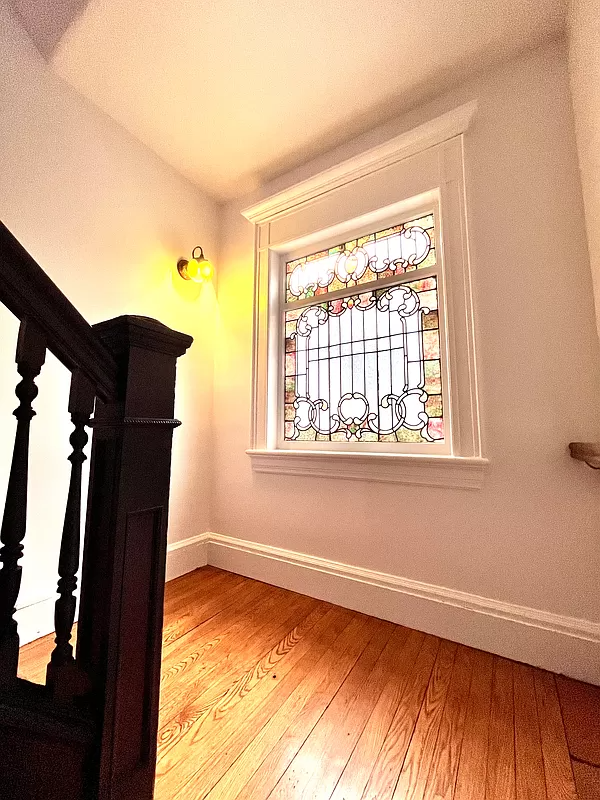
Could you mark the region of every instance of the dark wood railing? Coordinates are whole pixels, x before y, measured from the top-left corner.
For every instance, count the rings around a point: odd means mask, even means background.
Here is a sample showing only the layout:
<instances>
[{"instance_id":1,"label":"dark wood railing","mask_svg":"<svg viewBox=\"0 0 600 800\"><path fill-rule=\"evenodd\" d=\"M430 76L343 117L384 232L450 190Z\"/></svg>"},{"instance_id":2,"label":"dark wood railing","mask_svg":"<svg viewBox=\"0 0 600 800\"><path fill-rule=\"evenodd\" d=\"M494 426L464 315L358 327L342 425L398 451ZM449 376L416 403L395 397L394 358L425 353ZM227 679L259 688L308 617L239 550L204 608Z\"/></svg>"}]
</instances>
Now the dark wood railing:
<instances>
[{"instance_id":1,"label":"dark wood railing","mask_svg":"<svg viewBox=\"0 0 600 800\"><path fill-rule=\"evenodd\" d=\"M0 300L20 321L16 358L18 375L15 439L0 538L0 798L24 800L150 800L153 793L158 712L158 695L172 434L179 421L173 419L176 362L193 340L151 319L126 315L91 327L7 229L0 222ZM72 372L69 409L73 426L71 437L71 472L60 547L55 614L55 646L48 665L45 687L18 678L19 633L15 616L20 586L27 522L29 435L38 388L35 384L49 350ZM89 426L93 431L76 653L70 641L76 612L77 577L81 556L82 471Z\"/></svg>"}]
</instances>

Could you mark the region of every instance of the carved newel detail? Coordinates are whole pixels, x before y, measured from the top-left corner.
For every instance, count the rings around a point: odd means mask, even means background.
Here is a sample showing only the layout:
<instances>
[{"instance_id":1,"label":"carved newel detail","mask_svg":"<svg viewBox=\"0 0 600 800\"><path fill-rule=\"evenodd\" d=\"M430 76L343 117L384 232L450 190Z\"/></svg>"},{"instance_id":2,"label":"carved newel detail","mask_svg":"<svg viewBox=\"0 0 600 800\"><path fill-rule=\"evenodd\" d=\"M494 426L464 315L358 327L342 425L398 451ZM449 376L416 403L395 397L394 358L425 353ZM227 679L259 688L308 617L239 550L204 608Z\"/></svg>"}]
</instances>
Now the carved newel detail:
<instances>
[{"instance_id":1,"label":"carved newel detail","mask_svg":"<svg viewBox=\"0 0 600 800\"><path fill-rule=\"evenodd\" d=\"M16 358L18 372L22 379L17 386L15 391L20 403L13 415L18 419L12 460L0 537L2 544L0 559L2 566L0 573L0 683L5 685L16 680L18 662L19 640L16 621L14 617L20 588L22 570L19 561L23 553L23 541L26 530L30 423L35 413L31 405L39 392L34 382L45 360L46 346L45 337L31 320L24 319L20 326Z\"/></svg>"}]
</instances>

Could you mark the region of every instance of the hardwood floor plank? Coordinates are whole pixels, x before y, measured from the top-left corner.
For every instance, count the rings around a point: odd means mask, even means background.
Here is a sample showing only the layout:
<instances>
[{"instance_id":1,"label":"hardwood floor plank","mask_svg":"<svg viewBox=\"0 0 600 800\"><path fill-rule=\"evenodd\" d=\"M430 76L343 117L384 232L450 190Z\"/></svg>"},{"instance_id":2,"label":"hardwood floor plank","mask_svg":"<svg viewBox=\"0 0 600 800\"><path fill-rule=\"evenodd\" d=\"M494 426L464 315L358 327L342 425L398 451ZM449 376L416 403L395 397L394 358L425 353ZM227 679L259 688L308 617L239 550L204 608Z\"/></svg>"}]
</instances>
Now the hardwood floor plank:
<instances>
[{"instance_id":1,"label":"hardwood floor plank","mask_svg":"<svg viewBox=\"0 0 600 800\"><path fill-rule=\"evenodd\" d=\"M333 609L328 613L334 621L318 637L302 665L304 675L300 680L296 673L287 677L298 683L290 693L285 679L274 693L267 698L263 712L258 719L252 721L252 728L256 730L266 715L267 721L254 736L247 725L237 732L241 735L239 756L233 760L232 755L232 740L228 742L226 757L217 756L221 763L217 766L216 759L211 760L211 783L207 797L211 800L223 800L236 798L292 725L297 732L300 722L317 700L328 702L344 679L352 664L348 660L348 637L356 635L354 630L347 631L352 621L352 614L341 609ZM214 774L224 765L223 773L213 785ZM327 687L323 684L327 675Z\"/></svg>"},{"instance_id":2,"label":"hardwood floor plank","mask_svg":"<svg viewBox=\"0 0 600 800\"><path fill-rule=\"evenodd\" d=\"M561 676L557 676L556 681L569 750L572 757L600 767L600 687L580 682Z\"/></svg>"},{"instance_id":3,"label":"hardwood floor plank","mask_svg":"<svg viewBox=\"0 0 600 800\"><path fill-rule=\"evenodd\" d=\"M427 778L431 768L433 756L452 675L457 648L456 644L444 640L441 644L433 671L408 750L393 796L393 800L422 800L425 794Z\"/></svg>"},{"instance_id":4,"label":"hardwood floor plank","mask_svg":"<svg viewBox=\"0 0 600 800\"><path fill-rule=\"evenodd\" d=\"M21 647L19 652L18 675L22 678L40 684L45 684L46 668L49 661L54 645L54 634L52 633L43 637Z\"/></svg>"},{"instance_id":5,"label":"hardwood floor plank","mask_svg":"<svg viewBox=\"0 0 600 800\"><path fill-rule=\"evenodd\" d=\"M166 616L175 614L183 608L187 608L192 599L201 601L222 595L224 589L242 581L247 580L240 576L217 570L211 567L202 567L178 578L168 584L170 590L165 594L164 611Z\"/></svg>"},{"instance_id":6,"label":"hardwood floor plank","mask_svg":"<svg viewBox=\"0 0 600 800\"><path fill-rule=\"evenodd\" d=\"M438 655L441 641L435 637L425 636L421 649L415 663L415 667L402 697L387 735L363 793L363 800L388 800L392 798L421 709Z\"/></svg>"},{"instance_id":7,"label":"hardwood floor plank","mask_svg":"<svg viewBox=\"0 0 600 800\"><path fill-rule=\"evenodd\" d=\"M221 599L222 606L216 614L204 614L202 608L196 610L196 597L191 598L191 610L185 614L189 618L192 614L195 618L196 625L190 624L188 630L182 631L180 636L175 638L172 633L177 625L177 621L184 612L179 612L171 622L165 621L165 626L171 633L171 640L167 642L163 641L163 665L174 658L180 653L184 653L191 643L197 644L202 642L208 636L212 637L214 631L221 632L229 629L232 625L241 626L243 618L249 614L255 614L264 603L271 603L275 600L281 601L281 593L264 584L249 581L235 587L231 592L233 596L230 603ZM212 599L219 600L218 595Z\"/></svg>"},{"instance_id":8,"label":"hardwood floor plank","mask_svg":"<svg viewBox=\"0 0 600 800\"><path fill-rule=\"evenodd\" d=\"M238 599L242 597L248 591L251 582L239 576L239 580L226 583L221 582L215 585L216 580L212 582L210 586L198 586L195 593L186 594L182 600L180 605L168 613L174 619L167 621L163 629L163 646L171 645L189 631L216 615L235 605Z\"/></svg>"},{"instance_id":9,"label":"hardwood floor plank","mask_svg":"<svg viewBox=\"0 0 600 800\"><path fill-rule=\"evenodd\" d=\"M240 675L236 681L224 694L208 693L209 702L201 702L183 710L186 717L177 721L175 732L177 743L186 737L186 758L183 762L179 757L177 749L170 743L167 749L161 741L157 777L159 786L168 781L170 796L185 797L184 788L195 776L200 774L204 763L203 759L209 744L216 748L224 745L231 733L237 730L241 722L234 708L244 702L244 714L249 716L258 712L265 699L305 657L316 641L314 632L310 633L318 619L322 619L327 607L319 603L312 612L279 641L250 669ZM197 797L197 788L191 787L191 797Z\"/></svg>"},{"instance_id":10,"label":"hardwood floor plank","mask_svg":"<svg viewBox=\"0 0 600 800\"><path fill-rule=\"evenodd\" d=\"M458 773L454 793L454 800L482 800L485 796L492 685L494 657L482 651L472 651L473 671L465 724L465 729L459 761Z\"/></svg>"},{"instance_id":11,"label":"hardwood floor plank","mask_svg":"<svg viewBox=\"0 0 600 800\"><path fill-rule=\"evenodd\" d=\"M175 664L181 658L187 656L191 648L198 647L204 647L215 640L222 641L233 635L246 624L249 618L256 614L257 607L264 602L269 602L271 595L262 584L243 586L244 592L239 594L232 606L225 608L218 613L200 621L176 639L167 644L163 643L162 670L164 680L168 669Z\"/></svg>"},{"instance_id":12,"label":"hardwood floor plank","mask_svg":"<svg viewBox=\"0 0 600 800\"><path fill-rule=\"evenodd\" d=\"M253 698L254 705L249 709L245 699L246 710L251 712L243 722L236 715L225 717L220 716L211 721L214 729L205 740L207 745L200 750L195 739L193 745L196 751L194 776L177 793L178 800L196 800L207 795L243 753L249 741L259 736L296 687L311 673L327 648L338 638L341 631L348 626L349 618L345 615L340 615L338 610L329 610L312 631L313 636L307 637L305 644L305 654L292 664L287 674L278 666L274 684L267 676L260 686L256 686ZM202 775L202 791L198 791L197 775ZM222 791L218 791L217 796L222 798Z\"/></svg>"},{"instance_id":13,"label":"hardwood floor plank","mask_svg":"<svg viewBox=\"0 0 600 800\"><path fill-rule=\"evenodd\" d=\"M353 620L336 643L337 652L329 669L325 671L315 691L291 726L287 729L276 745L237 796L238 800L264 800L276 785L327 708L372 637L373 630L369 619L361 615Z\"/></svg>"},{"instance_id":14,"label":"hardwood floor plank","mask_svg":"<svg viewBox=\"0 0 600 800\"><path fill-rule=\"evenodd\" d=\"M50 657L55 645L55 634L51 633L27 644L20 648L19 654L18 675L22 678L41 685L45 685L46 679L46 670ZM77 622L73 626L71 642L75 650L77 639Z\"/></svg>"},{"instance_id":15,"label":"hardwood floor plank","mask_svg":"<svg viewBox=\"0 0 600 800\"><path fill-rule=\"evenodd\" d=\"M494 661L489 734L485 800L516 800L514 741L514 700L512 662L497 656Z\"/></svg>"},{"instance_id":16,"label":"hardwood floor plank","mask_svg":"<svg viewBox=\"0 0 600 800\"><path fill-rule=\"evenodd\" d=\"M578 799L581 800L599 800L600 796L600 768L595 766L573 760L572 763Z\"/></svg>"},{"instance_id":17,"label":"hardwood floor plank","mask_svg":"<svg viewBox=\"0 0 600 800\"><path fill-rule=\"evenodd\" d=\"M395 715L412 673L413 668L425 638L424 634L412 630L408 633L396 658L388 680L351 756L336 786L331 800L361 800L363 794L392 723Z\"/></svg>"},{"instance_id":18,"label":"hardwood floor plank","mask_svg":"<svg viewBox=\"0 0 600 800\"><path fill-rule=\"evenodd\" d=\"M325 612L316 600L306 604L295 598L287 606L279 604L279 608L272 607L266 620L256 620L256 636L251 625L240 640L241 650L235 650L236 644L235 640L230 644L234 649L230 659L221 659L211 652L212 668L192 680L180 694L171 698L171 703L161 719L158 738L160 749L158 763L160 769L167 769L172 760L169 753L187 732L194 738L210 716L225 704L231 696L243 690L243 684L249 682L256 671L286 655L303 637L305 632L314 622L313 613L318 618ZM164 706L161 699L161 715Z\"/></svg>"},{"instance_id":19,"label":"hardwood floor plank","mask_svg":"<svg viewBox=\"0 0 600 800\"><path fill-rule=\"evenodd\" d=\"M577 800L600 800L600 769L593 760L600 755L600 689L456 644L208 566L170 582L166 587L159 753L155 800L344 800ZM54 638L53 634L20 648L19 675L43 683Z\"/></svg>"},{"instance_id":20,"label":"hardwood floor plank","mask_svg":"<svg viewBox=\"0 0 600 800\"><path fill-rule=\"evenodd\" d=\"M170 613L172 605L182 594L190 589L196 592L201 581L206 581L210 575L222 575L223 571L211 566L202 566L166 582L165 586L169 588L165 593L165 599L164 603L165 613Z\"/></svg>"},{"instance_id":21,"label":"hardwood floor plank","mask_svg":"<svg viewBox=\"0 0 600 800\"><path fill-rule=\"evenodd\" d=\"M571 764L556 686L555 678L552 673L536 670L534 674L538 715L539 722L547 792L548 797L554 800L577 800L576 792Z\"/></svg>"},{"instance_id":22,"label":"hardwood floor plank","mask_svg":"<svg viewBox=\"0 0 600 800\"><path fill-rule=\"evenodd\" d=\"M348 739L352 735L355 722L353 712L356 708L358 695L363 694L368 701L373 699L369 685L377 684L373 679L374 670L394 628L391 624L373 620L374 634L324 713L277 784L268 796L270 800L290 800L296 797L315 797L317 792L332 792L336 782L350 754L353 743ZM335 776L336 762L340 772Z\"/></svg>"},{"instance_id":23,"label":"hardwood floor plank","mask_svg":"<svg viewBox=\"0 0 600 800\"><path fill-rule=\"evenodd\" d=\"M221 666L221 674L237 662L235 654L243 651L244 643L252 639L259 642L260 627L255 624L261 613L258 609L263 609L266 614L281 602L281 595L269 593L263 584L255 584L247 589L234 607L212 617L187 633L170 646L163 647L161 686L161 725L166 722L173 707L179 706L182 693L204 684L207 677ZM175 675L182 674L183 669L187 670L185 685L178 681L173 688L168 685Z\"/></svg>"},{"instance_id":24,"label":"hardwood floor plank","mask_svg":"<svg viewBox=\"0 0 600 800\"><path fill-rule=\"evenodd\" d=\"M303 619L315 606L316 601L296 595L289 598L287 603L282 602L283 596L277 592L262 601L260 606L251 610L243 621L230 630L227 640L223 639L201 662L190 667L185 685L167 686L161 695L161 721L159 731L159 743L166 745L169 738L169 729L177 732L187 716L193 720L198 709L220 697L268 651L273 643L279 642L294 626L294 621Z\"/></svg>"},{"instance_id":25,"label":"hardwood floor plank","mask_svg":"<svg viewBox=\"0 0 600 800\"><path fill-rule=\"evenodd\" d=\"M546 800L546 784L537 709L534 675L534 669L523 664L513 663L515 754L516 780L516 800Z\"/></svg>"},{"instance_id":26,"label":"hardwood floor plank","mask_svg":"<svg viewBox=\"0 0 600 800\"><path fill-rule=\"evenodd\" d=\"M358 685L349 707L348 711L340 724L336 724L334 708L338 697L334 698L330 714L334 725L331 731L331 736L327 741L327 763L320 763L309 784L305 796L314 800L329 800L349 762L373 715L389 681L389 677L406 642L408 630L397 626L392 626L392 632L387 644L377 661L372 671L361 687L358 676ZM315 729L312 735L316 735L326 716ZM350 684L351 674L346 681ZM344 686L339 693L343 693ZM367 730L366 737L370 736Z\"/></svg>"},{"instance_id":27,"label":"hardwood floor plank","mask_svg":"<svg viewBox=\"0 0 600 800\"><path fill-rule=\"evenodd\" d=\"M432 758L432 764L427 783L424 797L439 800L452 800L455 786L464 732L472 674L472 652L469 648L459 645L455 658L451 680L442 716L437 740Z\"/></svg>"}]
</instances>

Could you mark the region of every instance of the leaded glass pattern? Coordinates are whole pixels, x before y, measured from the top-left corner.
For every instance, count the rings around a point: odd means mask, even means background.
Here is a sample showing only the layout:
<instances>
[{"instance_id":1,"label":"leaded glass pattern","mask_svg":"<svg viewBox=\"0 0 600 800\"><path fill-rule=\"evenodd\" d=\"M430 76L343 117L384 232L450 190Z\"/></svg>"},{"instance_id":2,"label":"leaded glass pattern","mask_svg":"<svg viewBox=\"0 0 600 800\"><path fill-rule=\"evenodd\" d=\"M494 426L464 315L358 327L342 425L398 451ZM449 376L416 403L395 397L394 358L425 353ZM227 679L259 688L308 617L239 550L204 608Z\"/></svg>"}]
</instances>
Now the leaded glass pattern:
<instances>
[{"instance_id":1,"label":"leaded glass pattern","mask_svg":"<svg viewBox=\"0 0 600 800\"><path fill-rule=\"evenodd\" d=\"M443 443L444 435L438 294L438 283L435 275L423 279L390 286L372 286L366 291L285 311L285 408L284 437L285 441L350 442Z\"/></svg>"},{"instance_id":2,"label":"leaded glass pattern","mask_svg":"<svg viewBox=\"0 0 600 800\"><path fill-rule=\"evenodd\" d=\"M362 284L415 270L430 267L436 264L435 230L433 213L423 216L291 261L286 264L286 302L291 302Z\"/></svg>"}]
</instances>

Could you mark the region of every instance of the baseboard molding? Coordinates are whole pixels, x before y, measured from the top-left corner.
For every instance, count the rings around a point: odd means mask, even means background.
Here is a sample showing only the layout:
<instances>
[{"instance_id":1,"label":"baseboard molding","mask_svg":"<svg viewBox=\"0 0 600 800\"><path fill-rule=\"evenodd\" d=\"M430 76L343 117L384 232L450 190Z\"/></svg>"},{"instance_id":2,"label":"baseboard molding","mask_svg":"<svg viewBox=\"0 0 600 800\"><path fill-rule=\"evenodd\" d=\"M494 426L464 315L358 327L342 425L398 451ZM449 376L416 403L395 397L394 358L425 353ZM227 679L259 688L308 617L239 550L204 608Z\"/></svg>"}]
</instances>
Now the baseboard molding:
<instances>
[{"instance_id":1,"label":"baseboard molding","mask_svg":"<svg viewBox=\"0 0 600 800\"><path fill-rule=\"evenodd\" d=\"M169 543L167 550L167 558L166 579L170 580L207 564L207 535L203 533L179 542ZM54 631L54 612L56 596L17 609L15 616L18 624L18 630L21 645L31 642Z\"/></svg>"},{"instance_id":2,"label":"baseboard molding","mask_svg":"<svg viewBox=\"0 0 600 800\"><path fill-rule=\"evenodd\" d=\"M54 613L56 597L55 596L17 609L15 616L18 626L20 645L26 644L50 633L54 631Z\"/></svg>"},{"instance_id":3,"label":"baseboard molding","mask_svg":"<svg viewBox=\"0 0 600 800\"><path fill-rule=\"evenodd\" d=\"M167 545L167 581L208 564L374 616L588 682L600 685L600 623L551 613L333 561L281 548L207 532ZM54 597L18 609L16 614L21 645L54 631Z\"/></svg>"},{"instance_id":4,"label":"baseboard molding","mask_svg":"<svg viewBox=\"0 0 600 800\"><path fill-rule=\"evenodd\" d=\"M202 562L400 624L581 680L600 685L600 623L555 614L333 561L301 553L213 533L205 533L191 539L198 554L202 542L206 549Z\"/></svg>"},{"instance_id":5,"label":"baseboard molding","mask_svg":"<svg viewBox=\"0 0 600 800\"><path fill-rule=\"evenodd\" d=\"M168 581L178 577L197 568L207 564L207 545L208 535L204 533L183 540L167 544L166 580Z\"/></svg>"}]
</instances>

